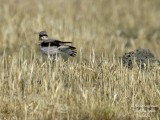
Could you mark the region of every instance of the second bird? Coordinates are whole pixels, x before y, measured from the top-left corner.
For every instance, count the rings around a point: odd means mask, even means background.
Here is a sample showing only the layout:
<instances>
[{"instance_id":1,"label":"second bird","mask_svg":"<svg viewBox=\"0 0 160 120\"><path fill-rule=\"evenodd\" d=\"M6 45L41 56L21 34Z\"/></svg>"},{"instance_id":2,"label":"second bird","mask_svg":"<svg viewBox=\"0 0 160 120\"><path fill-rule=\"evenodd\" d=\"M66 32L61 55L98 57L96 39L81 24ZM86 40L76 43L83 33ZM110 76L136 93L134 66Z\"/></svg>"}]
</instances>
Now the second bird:
<instances>
[{"instance_id":1,"label":"second bird","mask_svg":"<svg viewBox=\"0 0 160 120\"><path fill-rule=\"evenodd\" d=\"M60 41L56 39L52 39L48 38L48 35L46 31L43 31L39 32L40 50L43 51L41 52L49 56L55 60L60 57L65 60L67 60L69 56L73 57L75 56L77 52L75 47L68 45L69 44L73 43L71 42L66 42Z\"/></svg>"}]
</instances>

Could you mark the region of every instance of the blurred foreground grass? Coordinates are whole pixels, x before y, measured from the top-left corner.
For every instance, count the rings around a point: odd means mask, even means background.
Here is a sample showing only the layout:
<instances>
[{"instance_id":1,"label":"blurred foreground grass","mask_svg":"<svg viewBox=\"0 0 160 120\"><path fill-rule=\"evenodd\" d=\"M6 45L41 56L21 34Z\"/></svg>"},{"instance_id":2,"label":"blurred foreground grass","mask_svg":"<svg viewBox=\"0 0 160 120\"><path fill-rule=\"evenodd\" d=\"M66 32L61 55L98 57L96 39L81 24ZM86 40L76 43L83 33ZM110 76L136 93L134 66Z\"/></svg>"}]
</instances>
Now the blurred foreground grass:
<instances>
[{"instance_id":1,"label":"blurred foreground grass","mask_svg":"<svg viewBox=\"0 0 160 120\"><path fill-rule=\"evenodd\" d=\"M158 67L150 71L141 71L136 67L132 70L127 69L117 62L117 58L127 51L133 50L137 48L149 48L160 59L159 49L160 41L160 0L120 0L97 0L93 1L81 0L82 1L74 0L57 0L53 1L49 0L30 0L26 1L14 0L8 1L0 0L0 44L0 106L0 119L48 119L60 119L67 120L76 119L85 120L142 119L142 117L150 117L153 119L160 119L160 113L157 107L160 107L160 72ZM55 64L43 57L38 48L38 35L33 34L42 30L48 31L49 35L64 41L72 41L77 48L78 53L76 57L66 62L59 61ZM139 106L156 106L156 111L152 113L148 111L147 114L139 112L143 109L139 109L137 113L135 109Z\"/></svg>"}]
</instances>

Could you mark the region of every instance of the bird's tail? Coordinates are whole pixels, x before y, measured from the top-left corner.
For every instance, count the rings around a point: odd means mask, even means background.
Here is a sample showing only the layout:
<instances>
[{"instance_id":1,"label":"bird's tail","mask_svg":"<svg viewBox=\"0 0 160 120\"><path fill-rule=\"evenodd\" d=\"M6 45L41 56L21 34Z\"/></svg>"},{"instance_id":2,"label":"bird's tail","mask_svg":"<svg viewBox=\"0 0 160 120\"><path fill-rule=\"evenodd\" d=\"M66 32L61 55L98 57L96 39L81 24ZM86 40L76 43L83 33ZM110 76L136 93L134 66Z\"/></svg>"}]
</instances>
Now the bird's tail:
<instances>
[{"instance_id":1,"label":"bird's tail","mask_svg":"<svg viewBox=\"0 0 160 120\"><path fill-rule=\"evenodd\" d=\"M69 54L70 56L75 57L75 56L77 52L76 48L72 46L69 46L70 51Z\"/></svg>"}]
</instances>

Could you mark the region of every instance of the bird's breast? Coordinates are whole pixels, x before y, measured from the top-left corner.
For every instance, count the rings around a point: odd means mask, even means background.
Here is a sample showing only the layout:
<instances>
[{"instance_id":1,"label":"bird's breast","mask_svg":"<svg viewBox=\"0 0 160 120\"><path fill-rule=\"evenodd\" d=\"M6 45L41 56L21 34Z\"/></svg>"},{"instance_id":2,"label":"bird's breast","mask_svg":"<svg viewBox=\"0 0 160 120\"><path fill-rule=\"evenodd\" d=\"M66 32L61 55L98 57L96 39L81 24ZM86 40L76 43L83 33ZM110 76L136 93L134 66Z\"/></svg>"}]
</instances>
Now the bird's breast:
<instances>
[{"instance_id":1,"label":"bird's breast","mask_svg":"<svg viewBox=\"0 0 160 120\"><path fill-rule=\"evenodd\" d=\"M60 52L58 48L59 47L54 46L50 46L46 47L42 46L44 47L40 46L41 51L46 54L52 55L56 54Z\"/></svg>"}]
</instances>

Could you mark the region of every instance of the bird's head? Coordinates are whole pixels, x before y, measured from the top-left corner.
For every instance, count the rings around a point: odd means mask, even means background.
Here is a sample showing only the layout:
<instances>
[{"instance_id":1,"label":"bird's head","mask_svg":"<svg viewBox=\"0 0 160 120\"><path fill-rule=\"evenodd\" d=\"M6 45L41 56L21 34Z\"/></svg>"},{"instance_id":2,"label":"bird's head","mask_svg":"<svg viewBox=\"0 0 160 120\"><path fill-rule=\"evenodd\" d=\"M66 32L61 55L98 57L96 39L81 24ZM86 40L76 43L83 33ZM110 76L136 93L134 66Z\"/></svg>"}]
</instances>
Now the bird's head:
<instances>
[{"instance_id":1,"label":"bird's head","mask_svg":"<svg viewBox=\"0 0 160 120\"><path fill-rule=\"evenodd\" d=\"M48 39L48 35L46 31L43 31L39 32L39 40L43 41L41 40L47 40Z\"/></svg>"}]
</instances>

